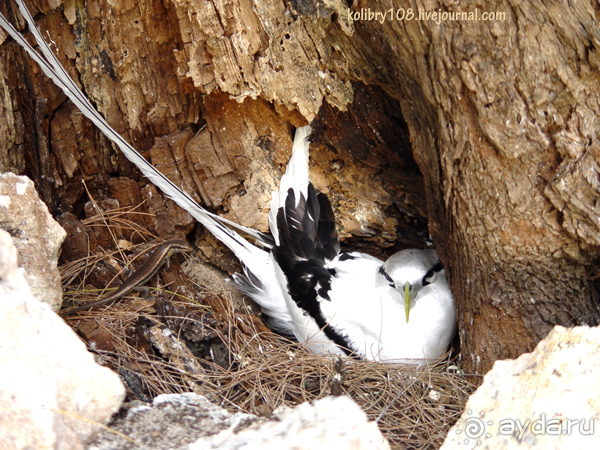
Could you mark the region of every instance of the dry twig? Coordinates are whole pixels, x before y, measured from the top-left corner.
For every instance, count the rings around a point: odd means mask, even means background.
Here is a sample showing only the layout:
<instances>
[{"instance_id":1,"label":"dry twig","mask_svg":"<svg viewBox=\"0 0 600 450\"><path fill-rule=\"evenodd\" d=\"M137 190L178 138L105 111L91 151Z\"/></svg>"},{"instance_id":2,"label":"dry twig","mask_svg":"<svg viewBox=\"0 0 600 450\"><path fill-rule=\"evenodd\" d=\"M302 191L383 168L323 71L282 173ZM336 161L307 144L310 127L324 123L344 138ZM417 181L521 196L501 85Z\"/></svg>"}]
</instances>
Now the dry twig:
<instances>
[{"instance_id":1,"label":"dry twig","mask_svg":"<svg viewBox=\"0 0 600 450\"><path fill-rule=\"evenodd\" d=\"M94 350L101 362L119 372L129 371L139 378L148 399L160 394L195 391L227 409L268 416L280 406L293 406L306 401L313 401L331 394L332 386L354 399L372 420L377 420L379 427L392 444L401 443L408 448L437 448L461 413L467 398L475 387L452 369L448 359L430 367L396 366L346 359L343 363L343 380L340 384L340 366L336 359L312 355L299 345L258 327L256 317L236 311L227 303L225 292L217 293L224 306L211 315L211 321L204 321L208 304L202 306L203 294L215 295L214 284L210 293L200 290L192 302L175 296L170 311L183 311L180 315L163 316L153 315L153 308L133 309L128 305L116 305L103 311L87 311L68 320L76 329L83 321L102 318L102 324L110 333L114 351ZM201 373L192 373L182 361L159 353L152 345L141 345L139 339L140 315L144 316L148 327L175 323L171 319L182 325L179 329L172 329L173 337L189 347L198 358ZM71 262L62 267L67 297L80 296L78 278L105 255L92 253L83 261ZM209 338L196 342L188 341L183 326L196 327ZM89 222L85 226L98 226L98 222Z\"/></svg>"}]
</instances>

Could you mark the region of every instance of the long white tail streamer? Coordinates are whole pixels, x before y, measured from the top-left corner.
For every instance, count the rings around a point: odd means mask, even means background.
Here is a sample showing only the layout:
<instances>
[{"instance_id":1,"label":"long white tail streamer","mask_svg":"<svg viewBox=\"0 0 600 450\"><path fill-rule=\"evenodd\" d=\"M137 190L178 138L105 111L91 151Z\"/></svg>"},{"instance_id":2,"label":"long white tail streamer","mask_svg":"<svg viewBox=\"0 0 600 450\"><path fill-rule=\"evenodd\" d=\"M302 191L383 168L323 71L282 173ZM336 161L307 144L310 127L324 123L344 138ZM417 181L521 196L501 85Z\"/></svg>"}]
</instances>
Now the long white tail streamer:
<instances>
[{"instance_id":1,"label":"long white tail streamer","mask_svg":"<svg viewBox=\"0 0 600 450\"><path fill-rule=\"evenodd\" d=\"M43 54L38 53L12 25L0 13L0 24L18 44L22 46L39 65L43 72L57 84L81 111L88 118L113 142L118 146L126 157L155 185L177 204L189 213L218 239L231 249L243 265L247 277L234 276L237 285L254 299L271 319L271 327L288 335L294 335L293 320L287 308L282 281L275 268L271 252L253 245L232 229L228 225L244 232L256 239L267 248L274 246L273 238L254 229L239 225L209 212L196 203L192 197L177 186L147 161L113 129L95 109L61 65L35 26L33 19L22 0L15 0ZM307 138L311 127L305 127L297 130L293 149L300 149L298 160L283 178L285 184L295 184L296 180L308 185L308 143ZM282 202L280 194L277 190L274 194L276 207ZM275 229L271 220L271 230Z\"/></svg>"},{"instance_id":2,"label":"long white tail streamer","mask_svg":"<svg viewBox=\"0 0 600 450\"><path fill-rule=\"evenodd\" d=\"M269 245L269 240L261 233L251 228L240 225L214 214L204 209L188 194L182 190L153 166L113 129L96 110L70 77L49 47L38 30L30 13L22 0L16 0L17 4L43 54L38 53L16 29L0 13L0 25L18 44L22 46L37 63L45 74L56 83L81 111L86 116L99 128L102 133L119 147L128 160L135 164L144 175L178 205L183 208L233 250L232 247L251 245L239 235L221 224L225 223L242 231L257 239L264 245ZM243 263L245 258L241 258Z\"/></svg>"}]
</instances>

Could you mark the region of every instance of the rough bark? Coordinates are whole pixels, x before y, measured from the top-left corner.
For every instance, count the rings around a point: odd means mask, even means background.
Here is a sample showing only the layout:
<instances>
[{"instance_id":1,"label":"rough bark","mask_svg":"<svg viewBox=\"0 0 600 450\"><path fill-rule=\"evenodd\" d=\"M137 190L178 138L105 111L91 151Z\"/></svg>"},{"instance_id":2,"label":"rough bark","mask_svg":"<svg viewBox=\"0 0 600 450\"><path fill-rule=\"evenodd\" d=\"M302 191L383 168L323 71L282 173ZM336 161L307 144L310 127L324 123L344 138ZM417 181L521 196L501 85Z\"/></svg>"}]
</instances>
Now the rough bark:
<instances>
[{"instance_id":1,"label":"rough bark","mask_svg":"<svg viewBox=\"0 0 600 450\"><path fill-rule=\"evenodd\" d=\"M377 2L355 1L349 11L344 1L191 0L112 2L106 0L28 1L31 10L40 12L37 25L51 35L61 60L112 125L202 203L245 225L265 229L269 197L289 155L291 127L313 121L317 141L312 154L311 176L319 189L330 195L336 209L341 235L347 242L380 253L393 245L423 246L428 239L425 222L449 275L458 310L462 354L467 371L484 372L499 358L514 357L531 349L554 325L597 324L600 314L590 273L600 245L597 196L599 188L599 12L585 2L479 2L477 8L443 1ZM9 40L0 49L0 163L3 169L31 175L42 196L54 211L82 214L85 200L82 178L94 196L117 199L121 206L147 199L147 208L157 216L149 225L163 236L190 232L194 226L190 217L159 196L138 174ZM417 20L420 11L505 13L499 20ZM379 21L357 18L356 13L366 8L395 14ZM12 4L2 4L1 11L21 25Z\"/></svg>"},{"instance_id":2,"label":"rough bark","mask_svg":"<svg viewBox=\"0 0 600 450\"><path fill-rule=\"evenodd\" d=\"M388 37L390 44L380 58L411 63L398 65L400 73L396 79L402 91L400 99L412 137L413 151L426 180L430 222L430 230L450 274L452 289L457 301L462 354L468 369L485 372L496 358L514 357L531 349L555 325L598 324L599 310L593 286L585 272L598 256L598 227L594 209L599 186L596 158L598 129L598 40L600 33L596 12L590 4L558 2L480 2L479 12L505 12L504 21L402 21L364 24L366 32ZM427 10L471 11L475 8L449 6L442 2L428 2Z\"/></svg>"}]
</instances>

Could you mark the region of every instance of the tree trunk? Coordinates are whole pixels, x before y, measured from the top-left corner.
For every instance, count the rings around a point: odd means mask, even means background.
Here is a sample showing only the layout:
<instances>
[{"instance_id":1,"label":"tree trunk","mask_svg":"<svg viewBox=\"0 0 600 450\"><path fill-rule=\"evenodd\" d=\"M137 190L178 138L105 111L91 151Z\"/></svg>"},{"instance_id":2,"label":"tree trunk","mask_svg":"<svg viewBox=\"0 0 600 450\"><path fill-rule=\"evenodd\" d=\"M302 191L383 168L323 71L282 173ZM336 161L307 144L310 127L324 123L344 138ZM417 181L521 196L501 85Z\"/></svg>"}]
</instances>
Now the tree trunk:
<instances>
[{"instance_id":1,"label":"tree trunk","mask_svg":"<svg viewBox=\"0 0 600 450\"><path fill-rule=\"evenodd\" d=\"M335 205L340 233L346 244L379 254L403 247L426 245L429 232L446 267L457 306L463 363L468 372L486 372L495 359L513 357L531 349L555 325L597 324L600 317L592 265L599 255L599 71L599 11L582 2L570 7L566 2L479 2L478 8L433 1L377 2L355 1L350 9L343 1L187 0L120 2L81 0L27 1L44 35L51 36L60 59L108 121L156 165L207 206L240 223L265 230L269 198L289 157L291 128L312 120L316 142L311 151L311 176L317 187L329 195ZM92 127L12 41L6 39L0 51L0 170L29 174L53 212L83 215L86 196L80 180L85 180L93 196L116 199L122 207L147 199L146 208L157 216L149 225L163 236L188 233L195 227L190 217L156 194L155 189ZM12 22L24 26L11 2L0 5L0 9ZM496 13L494 20L482 20L483 14ZM375 21L368 13L386 13ZM463 20L448 13L467 13Z\"/></svg>"}]
</instances>

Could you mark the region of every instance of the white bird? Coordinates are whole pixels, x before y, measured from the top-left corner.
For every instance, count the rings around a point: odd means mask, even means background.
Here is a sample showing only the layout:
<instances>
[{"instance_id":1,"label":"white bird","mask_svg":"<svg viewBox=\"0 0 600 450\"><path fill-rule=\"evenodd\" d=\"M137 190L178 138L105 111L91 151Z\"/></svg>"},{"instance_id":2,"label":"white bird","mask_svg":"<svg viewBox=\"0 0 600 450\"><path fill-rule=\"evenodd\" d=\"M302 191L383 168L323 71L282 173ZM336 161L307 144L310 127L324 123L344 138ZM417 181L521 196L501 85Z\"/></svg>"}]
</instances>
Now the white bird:
<instances>
[{"instance_id":1,"label":"white bird","mask_svg":"<svg viewBox=\"0 0 600 450\"><path fill-rule=\"evenodd\" d=\"M291 159L281 180L279 191L273 193L269 218L270 235L231 222L207 211L149 163L115 131L93 107L64 70L41 36L22 0L17 0L20 10L44 55L37 53L0 13L0 24L31 56L43 70L99 129L121 149L126 157L138 167L149 180L202 224L232 251L243 265L245 274L234 276L235 283L257 303L268 317L272 329L291 336L317 354L337 354L390 363L420 363L443 355L457 330L453 301L443 268L434 250L404 250L390 257L386 262L362 253L341 251L332 208L326 196L316 192L309 180L308 160L310 127L299 128L296 132ZM239 229L257 240L262 247L251 244L230 227Z\"/></svg>"},{"instance_id":2,"label":"white bird","mask_svg":"<svg viewBox=\"0 0 600 450\"><path fill-rule=\"evenodd\" d=\"M303 127L296 131L291 159L280 183L280 190L273 193L269 218L269 225L273 239L268 270L274 270L275 278L265 272L262 276L270 281L268 287L247 263L247 278L236 277L239 286L259 304L271 319L271 326L281 332L291 334L315 353L354 355L364 359L395 363L418 363L443 356L457 330L453 300L442 265L434 250L403 250L393 255L385 262L364 253L341 251L333 212L328 198L314 189L308 178L308 136L311 127Z\"/></svg>"}]
</instances>

